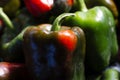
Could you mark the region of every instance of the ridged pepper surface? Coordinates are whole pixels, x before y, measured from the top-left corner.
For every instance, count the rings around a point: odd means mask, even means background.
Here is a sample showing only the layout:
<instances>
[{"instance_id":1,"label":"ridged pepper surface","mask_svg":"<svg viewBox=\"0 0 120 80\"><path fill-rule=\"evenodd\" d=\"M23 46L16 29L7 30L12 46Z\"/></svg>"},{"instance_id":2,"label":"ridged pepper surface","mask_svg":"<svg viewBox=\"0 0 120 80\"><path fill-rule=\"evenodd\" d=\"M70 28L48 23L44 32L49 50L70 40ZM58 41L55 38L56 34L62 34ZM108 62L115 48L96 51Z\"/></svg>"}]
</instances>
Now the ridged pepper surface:
<instances>
[{"instance_id":1,"label":"ridged pepper surface","mask_svg":"<svg viewBox=\"0 0 120 80\"><path fill-rule=\"evenodd\" d=\"M24 42L24 51L26 64L33 79L34 80L84 80L84 69L85 45L85 39L84 32L78 27L72 27L74 28L60 26L59 24L61 21L66 15L62 16L61 14L54 22L53 25L49 24L44 24L37 26L28 27L24 34L23 38Z\"/></svg>"}]
</instances>

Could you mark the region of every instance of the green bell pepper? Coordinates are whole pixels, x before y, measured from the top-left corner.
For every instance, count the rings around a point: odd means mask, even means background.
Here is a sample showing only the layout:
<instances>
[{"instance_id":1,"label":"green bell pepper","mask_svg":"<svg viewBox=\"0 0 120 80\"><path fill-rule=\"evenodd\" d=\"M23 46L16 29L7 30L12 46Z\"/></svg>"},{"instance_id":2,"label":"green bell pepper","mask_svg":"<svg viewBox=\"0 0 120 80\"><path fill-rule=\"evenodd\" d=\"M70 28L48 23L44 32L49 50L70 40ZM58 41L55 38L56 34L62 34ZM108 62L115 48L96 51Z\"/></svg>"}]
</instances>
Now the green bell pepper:
<instances>
[{"instance_id":1,"label":"green bell pepper","mask_svg":"<svg viewBox=\"0 0 120 80\"><path fill-rule=\"evenodd\" d=\"M85 0L86 5L88 9L92 8L96 6L104 6L108 8L112 13L114 17L115 21L116 19L116 25L117 23L119 14L118 9L114 0L93 0L95 1L89 0ZM72 10L72 12L78 10L79 8L79 6L76 0L74 0L74 4Z\"/></svg>"},{"instance_id":2,"label":"green bell pepper","mask_svg":"<svg viewBox=\"0 0 120 80\"><path fill-rule=\"evenodd\" d=\"M95 0L93 1L89 0L85 0L87 7L90 8L97 6L104 6L108 8L109 10L110 8L110 10L113 14L115 19L119 18L118 17L118 10L114 0Z\"/></svg>"},{"instance_id":3,"label":"green bell pepper","mask_svg":"<svg viewBox=\"0 0 120 80\"><path fill-rule=\"evenodd\" d=\"M114 62L117 56L118 52L118 46L116 34L115 27L115 23L113 15L109 9L103 6L97 6L93 8L89 9L87 9L85 4L84 1L85 0L76 0L80 11L76 11L75 13L67 13L70 14L75 14L72 16L66 17L66 20L62 21L64 22L64 24L71 26L80 26L80 28L82 28L85 33L86 39L86 56L85 63L87 71L91 71L100 72L106 68L110 63Z\"/></svg>"},{"instance_id":4,"label":"green bell pepper","mask_svg":"<svg viewBox=\"0 0 120 80\"><path fill-rule=\"evenodd\" d=\"M110 69L105 70L100 80L119 80L119 72L117 70L110 68L112 69L108 68Z\"/></svg>"},{"instance_id":5,"label":"green bell pepper","mask_svg":"<svg viewBox=\"0 0 120 80\"><path fill-rule=\"evenodd\" d=\"M106 69L104 70L101 76L100 80L120 80L120 64L119 63L115 63L115 64L110 66Z\"/></svg>"},{"instance_id":6,"label":"green bell pepper","mask_svg":"<svg viewBox=\"0 0 120 80\"><path fill-rule=\"evenodd\" d=\"M120 80L120 64L117 62L115 62L115 63L107 67L106 68L105 70L98 74L94 73L92 75L90 74L86 76L86 80Z\"/></svg>"}]
</instances>

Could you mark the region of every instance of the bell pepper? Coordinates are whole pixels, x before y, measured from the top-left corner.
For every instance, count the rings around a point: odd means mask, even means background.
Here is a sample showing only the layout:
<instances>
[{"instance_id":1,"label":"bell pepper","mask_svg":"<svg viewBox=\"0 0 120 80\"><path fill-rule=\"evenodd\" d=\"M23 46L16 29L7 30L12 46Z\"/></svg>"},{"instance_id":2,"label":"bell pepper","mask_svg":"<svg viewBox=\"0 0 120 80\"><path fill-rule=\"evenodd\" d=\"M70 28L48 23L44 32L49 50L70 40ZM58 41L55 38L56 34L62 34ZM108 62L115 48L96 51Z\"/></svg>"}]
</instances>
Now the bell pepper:
<instances>
[{"instance_id":1,"label":"bell pepper","mask_svg":"<svg viewBox=\"0 0 120 80\"><path fill-rule=\"evenodd\" d=\"M82 28L85 33L86 39L86 54L85 63L87 71L101 72L103 70L111 63L115 61L118 54L118 45L117 40L115 27L115 23L113 15L109 9L103 6L97 6L93 8L89 9L87 9L85 4L84 1L85 0L76 0L76 1L80 7L79 6L79 11L77 11L74 13L65 13L68 14L74 14L74 16L69 16L63 21L66 25L73 26L80 26L78 27Z\"/></svg>"},{"instance_id":2,"label":"bell pepper","mask_svg":"<svg viewBox=\"0 0 120 80\"><path fill-rule=\"evenodd\" d=\"M73 4L73 0L43 0L45 1L41 0L24 0L25 5L31 14L36 17L43 17L44 14L44 16L53 15L58 15L65 12L68 12L71 8Z\"/></svg>"},{"instance_id":3,"label":"bell pepper","mask_svg":"<svg viewBox=\"0 0 120 80\"><path fill-rule=\"evenodd\" d=\"M62 16L57 17L54 22L53 25L49 24L42 24L37 26L29 27L28 27L24 33L23 38L24 49L25 59L26 64L29 71L29 72L33 78L33 80L84 80L84 66L85 48L85 39L84 32L78 27L72 27L74 28L60 26L60 24L63 18L69 15L63 15L65 16L60 15Z\"/></svg>"},{"instance_id":4,"label":"bell pepper","mask_svg":"<svg viewBox=\"0 0 120 80\"><path fill-rule=\"evenodd\" d=\"M119 63L115 63L113 66L113 64L111 65L103 71L101 76L100 80L120 80L120 64Z\"/></svg>"},{"instance_id":5,"label":"bell pepper","mask_svg":"<svg viewBox=\"0 0 120 80\"><path fill-rule=\"evenodd\" d=\"M31 80L31 79L28 72L26 67L25 64L17 63L4 62L0 62L0 80Z\"/></svg>"},{"instance_id":6,"label":"bell pepper","mask_svg":"<svg viewBox=\"0 0 120 80\"><path fill-rule=\"evenodd\" d=\"M5 1L1 0L0 2L7 2L6 3L3 7L4 12L11 18L12 18L16 16L17 12L20 8L21 3L20 0L3 0ZM3 4L4 4L5 3L3 3Z\"/></svg>"},{"instance_id":7,"label":"bell pepper","mask_svg":"<svg viewBox=\"0 0 120 80\"><path fill-rule=\"evenodd\" d=\"M41 15L42 14L44 14L52 9L53 3L55 1L51 0L43 0L45 1L41 0L24 0L24 2L27 8L30 12L31 14L37 17Z\"/></svg>"},{"instance_id":8,"label":"bell pepper","mask_svg":"<svg viewBox=\"0 0 120 80\"><path fill-rule=\"evenodd\" d=\"M110 8L110 10L113 14L115 19L118 19L118 10L114 0L97 0L93 1L89 0L85 0L86 4L88 8L91 8L95 6L104 6L108 8L109 10Z\"/></svg>"},{"instance_id":9,"label":"bell pepper","mask_svg":"<svg viewBox=\"0 0 120 80\"><path fill-rule=\"evenodd\" d=\"M120 74L117 70L110 68L108 69L106 69L103 74L100 80L119 80L120 79L119 76L120 78L119 74Z\"/></svg>"},{"instance_id":10,"label":"bell pepper","mask_svg":"<svg viewBox=\"0 0 120 80\"><path fill-rule=\"evenodd\" d=\"M93 1L89 0L85 0L86 5L88 9L92 8L96 6L104 6L108 8L112 13L113 14L116 21L116 25L117 23L119 14L118 9L116 5L114 0L95 0ZM79 6L76 0L74 0L74 4L72 8L72 12L78 10L79 7L77 6Z\"/></svg>"}]
</instances>

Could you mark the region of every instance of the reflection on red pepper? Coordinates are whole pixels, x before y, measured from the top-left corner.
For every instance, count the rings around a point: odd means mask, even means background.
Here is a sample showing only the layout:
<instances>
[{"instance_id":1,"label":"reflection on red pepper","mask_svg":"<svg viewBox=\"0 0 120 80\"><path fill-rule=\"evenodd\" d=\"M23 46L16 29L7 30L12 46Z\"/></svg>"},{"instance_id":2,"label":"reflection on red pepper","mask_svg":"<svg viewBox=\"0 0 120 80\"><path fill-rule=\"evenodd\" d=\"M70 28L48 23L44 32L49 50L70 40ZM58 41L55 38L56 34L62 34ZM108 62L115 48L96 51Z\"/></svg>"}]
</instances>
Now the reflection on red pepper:
<instances>
[{"instance_id":1,"label":"reflection on red pepper","mask_svg":"<svg viewBox=\"0 0 120 80\"><path fill-rule=\"evenodd\" d=\"M52 15L50 14L54 15L58 15L65 12L69 12L73 4L73 0L24 0L25 4L27 8L30 12L31 14L37 17L38 17L45 14L49 14Z\"/></svg>"},{"instance_id":2,"label":"reflection on red pepper","mask_svg":"<svg viewBox=\"0 0 120 80\"><path fill-rule=\"evenodd\" d=\"M4 62L0 62L0 80L31 80L30 76L28 74L27 67L26 69L25 64L17 63Z\"/></svg>"},{"instance_id":3,"label":"reflection on red pepper","mask_svg":"<svg viewBox=\"0 0 120 80\"><path fill-rule=\"evenodd\" d=\"M27 8L30 12L32 14L37 17L38 16L41 14L43 14L51 10L53 5L53 2L55 1L51 0L24 0L25 4Z\"/></svg>"}]
</instances>

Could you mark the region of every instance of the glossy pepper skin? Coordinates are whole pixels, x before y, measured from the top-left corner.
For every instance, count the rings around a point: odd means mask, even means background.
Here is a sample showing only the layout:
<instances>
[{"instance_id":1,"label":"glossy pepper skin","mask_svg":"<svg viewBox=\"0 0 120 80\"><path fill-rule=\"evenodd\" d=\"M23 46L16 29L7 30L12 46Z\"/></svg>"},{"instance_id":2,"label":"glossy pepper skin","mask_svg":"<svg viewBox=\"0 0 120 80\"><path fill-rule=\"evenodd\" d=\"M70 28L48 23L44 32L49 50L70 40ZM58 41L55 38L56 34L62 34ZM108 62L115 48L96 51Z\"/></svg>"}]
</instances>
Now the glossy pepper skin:
<instances>
[{"instance_id":1,"label":"glossy pepper skin","mask_svg":"<svg viewBox=\"0 0 120 80\"><path fill-rule=\"evenodd\" d=\"M53 0L24 0L24 2L27 8L30 12L31 14L37 17L41 15L41 14L45 14L47 12L51 10L54 2Z\"/></svg>"},{"instance_id":2,"label":"glossy pepper skin","mask_svg":"<svg viewBox=\"0 0 120 80\"><path fill-rule=\"evenodd\" d=\"M50 24L44 24L37 26L29 28L26 30L23 37L24 41L24 50L26 63L29 70L29 72L33 78L33 80L84 80L84 65L85 47L85 40L84 33L79 27L75 27L71 29L70 27L64 27L60 28L60 27L58 24L54 25L54 22L53 25L58 27L52 27L53 26ZM58 19L55 21L59 22ZM51 27L53 28L51 30Z\"/></svg>"},{"instance_id":3,"label":"glossy pepper skin","mask_svg":"<svg viewBox=\"0 0 120 80\"><path fill-rule=\"evenodd\" d=\"M117 7L115 3L115 0L97 0L93 1L89 0L85 0L87 7L90 8L97 6L104 6L108 8L108 10L109 8L112 13L115 19L118 19L118 15L119 15Z\"/></svg>"},{"instance_id":4,"label":"glossy pepper skin","mask_svg":"<svg viewBox=\"0 0 120 80\"><path fill-rule=\"evenodd\" d=\"M24 0L25 5L31 14L36 17L47 16L51 15L55 15L55 16L65 12L71 11L70 10L73 4L73 0Z\"/></svg>"},{"instance_id":5,"label":"glossy pepper skin","mask_svg":"<svg viewBox=\"0 0 120 80\"><path fill-rule=\"evenodd\" d=\"M104 6L108 8L112 13L114 17L115 21L116 19L116 25L117 23L119 14L118 9L116 5L114 0L93 0L95 1L89 0L85 0L86 5L88 9L92 8L96 6ZM72 12L73 12L79 9L79 6L76 0L74 0L74 4L72 8Z\"/></svg>"},{"instance_id":6,"label":"glossy pepper skin","mask_svg":"<svg viewBox=\"0 0 120 80\"><path fill-rule=\"evenodd\" d=\"M120 74L117 70L110 68L112 69L109 69L105 70L100 80L119 80L120 79L119 76L120 78L119 74Z\"/></svg>"},{"instance_id":7,"label":"glossy pepper skin","mask_svg":"<svg viewBox=\"0 0 120 80\"><path fill-rule=\"evenodd\" d=\"M76 11L78 12L72 13L75 15L66 18L65 22L66 26L68 21L68 25L75 26L80 26L80 28L82 28L85 33L86 37L86 57L85 61L86 69L90 70L91 71L100 72L106 68L111 62L114 62L118 54L118 47L115 28L115 23L114 18L112 14L107 8L102 6L103 7L97 7L97 6L88 10L85 5L83 0L75 0L78 1L78 5L82 5L80 7L81 11Z\"/></svg>"},{"instance_id":8,"label":"glossy pepper skin","mask_svg":"<svg viewBox=\"0 0 120 80\"><path fill-rule=\"evenodd\" d=\"M120 64L119 63L115 63L115 64L110 66L106 69L104 70L101 76L100 80L120 80Z\"/></svg>"},{"instance_id":9,"label":"glossy pepper skin","mask_svg":"<svg viewBox=\"0 0 120 80\"><path fill-rule=\"evenodd\" d=\"M25 64L17 63L4 62L0 62L0 72L1 72L0 76L0 80L31 80L31 79L28 72L26 67Z\"/></svg>"}]
</instances>

